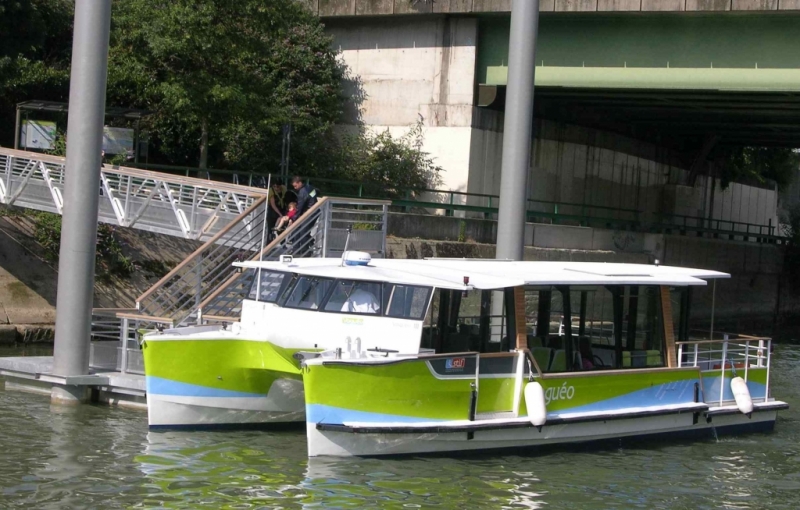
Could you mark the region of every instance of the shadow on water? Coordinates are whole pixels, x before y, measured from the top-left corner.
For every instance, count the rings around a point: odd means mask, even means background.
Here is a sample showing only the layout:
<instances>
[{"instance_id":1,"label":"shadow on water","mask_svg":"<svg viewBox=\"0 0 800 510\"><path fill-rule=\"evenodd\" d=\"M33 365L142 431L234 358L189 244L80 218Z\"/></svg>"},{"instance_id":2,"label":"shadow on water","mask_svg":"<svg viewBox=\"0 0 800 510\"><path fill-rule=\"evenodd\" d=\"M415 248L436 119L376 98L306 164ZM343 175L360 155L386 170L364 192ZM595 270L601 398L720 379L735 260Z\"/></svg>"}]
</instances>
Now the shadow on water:
<instances>
[{"instance_id":1,"label":"shadow on water","mask_svg":"<svg viewBox=\"0 0 800 510\"><path fill-rule=\"evenodd\" d=\"M145 413L97 406L53 408L46 397L0 391L0 508L377 508L688 508L798 508L800 500L800 346L778 346L773 371L773 392L794 406L780 415L775 433L677 441L667 438L588 449L578 447L540 452L525 451L450 457L362 458L306 458L306 442L302 430L227 431L147 431Z\"/></svg>"}]
</instances>

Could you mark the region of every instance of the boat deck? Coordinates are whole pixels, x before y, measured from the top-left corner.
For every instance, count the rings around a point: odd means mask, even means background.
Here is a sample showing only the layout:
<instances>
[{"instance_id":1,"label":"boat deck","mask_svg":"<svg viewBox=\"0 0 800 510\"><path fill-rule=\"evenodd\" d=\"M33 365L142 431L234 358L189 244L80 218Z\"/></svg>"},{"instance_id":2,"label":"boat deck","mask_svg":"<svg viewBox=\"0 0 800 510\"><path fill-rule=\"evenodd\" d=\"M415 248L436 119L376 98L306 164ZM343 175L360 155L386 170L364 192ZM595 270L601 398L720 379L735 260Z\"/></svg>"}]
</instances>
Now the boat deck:
<instances>
[{"instance_id":1,"label":"boat deck","mask_svg":"<svg viewBox=\"0 0 800 510\"><path fill-rule=\"evenodd\" d=\"M75 385L87 387L92 401L144 410L146 406L145 391L146 387L144 375L91 369L88 375L64 377L52 374L53 356L38 356L34 357L8 357L0 358L0 374L5 380L6 390L17 390L49 395L53 385Z\"/></svg>"}]
</instances>

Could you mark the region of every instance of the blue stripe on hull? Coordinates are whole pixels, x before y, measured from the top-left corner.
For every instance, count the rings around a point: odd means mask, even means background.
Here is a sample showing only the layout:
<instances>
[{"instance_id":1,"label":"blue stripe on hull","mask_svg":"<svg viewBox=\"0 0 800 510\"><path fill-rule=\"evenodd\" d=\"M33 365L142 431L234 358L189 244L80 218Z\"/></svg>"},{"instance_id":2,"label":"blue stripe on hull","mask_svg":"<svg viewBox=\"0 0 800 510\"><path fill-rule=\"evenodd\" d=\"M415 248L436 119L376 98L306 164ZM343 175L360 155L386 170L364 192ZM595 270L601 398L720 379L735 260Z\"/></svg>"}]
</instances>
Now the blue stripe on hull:
<instances>
[{"instance_id":1,"label":"blue stripe on hull","mask_svg":"<svg viewBox=\"0 0 800 510\"><path fill-rule=\"evenodd\" d=\"M175 381L154 376L146 376L146 390L148 394L196 397L259 397L265 397L267 394L234 391L214 388Z\"/></svg>"},{"instance_id":2,"label":"blue stripe on hull","mask_svg":"<svg viewBox=\"0 0 800 510\"><path fill-rule=\"evenodd\" d=\"M703 379L703 383L705 391L705 402L719 401L721 377L718 375L704 375ZM747 386L752 399L764 398L766 391L766 385L752 381L748 381ZM730 386L733 377L727 374L724 381L723 394L723 400L735 400Z\"/></svg>"},{"instance_id":3,"label":"blue stripe on hull","mask_svg":"<svg viewBox=\"0 0 800 510\"><path fill-rule=\"evenodd\" d=\"M685 404L694 402L694 384L696 379L676 382L661 384L619 396L580 406L570 407L547 414L560 415L567 413L574 413L608 411L614 411L631 408Z\"/></svg>"},{"instance_id":4,"label":"blue stripe on hull","mask_svg":"<svg viewBox=\"0 0 800 510\"><path fill-rule=\"evenodd\" d=\"M306 404L306 410L307 421L310 423L320 423L341 424L347 422L390 423L417 423L421 421L431 422L440 421L450 421L425 418L357 411L319 404Z\"/></svg>"}]
</instances>

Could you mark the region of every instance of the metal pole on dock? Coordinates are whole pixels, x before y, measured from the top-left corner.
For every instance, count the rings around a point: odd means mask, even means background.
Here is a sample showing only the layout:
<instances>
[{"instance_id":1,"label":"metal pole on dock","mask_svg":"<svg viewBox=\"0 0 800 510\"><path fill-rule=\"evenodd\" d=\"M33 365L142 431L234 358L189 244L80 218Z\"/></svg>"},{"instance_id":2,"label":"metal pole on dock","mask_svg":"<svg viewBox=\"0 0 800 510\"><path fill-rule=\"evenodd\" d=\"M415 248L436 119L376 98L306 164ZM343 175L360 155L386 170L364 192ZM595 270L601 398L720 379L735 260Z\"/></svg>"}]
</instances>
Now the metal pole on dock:
<instances>
[{"instance_id":1,"label":"metal pole on dock","mask_svg":"<svg viewBox=\"0 0 800 510\"><path fill-rule=\"evenodd\" d=\"M534 81L535 67L535 49L538 30L539 0L513 0L512 4L504 128L496 258L522 260L524 252L524 232L527 204L527 179L529 171L533 128Z\"/></svg>"},{"instance_id":2,"label":"metal pole on dock","mask_svg":"<svg viewBox=\"0 0 800 510\"><path fill-rule=\"evenodd\" d=\"M102 143L105 103L111 11L111 0L75 0L74 29L71 66L64 205L59 260L57 307L53 374L64 377L87 374L88 370L94 276ZM55 403L79 403L86 398L84 386L55 385L51 393L51 401Z\"/></svg>"}]
</instances>

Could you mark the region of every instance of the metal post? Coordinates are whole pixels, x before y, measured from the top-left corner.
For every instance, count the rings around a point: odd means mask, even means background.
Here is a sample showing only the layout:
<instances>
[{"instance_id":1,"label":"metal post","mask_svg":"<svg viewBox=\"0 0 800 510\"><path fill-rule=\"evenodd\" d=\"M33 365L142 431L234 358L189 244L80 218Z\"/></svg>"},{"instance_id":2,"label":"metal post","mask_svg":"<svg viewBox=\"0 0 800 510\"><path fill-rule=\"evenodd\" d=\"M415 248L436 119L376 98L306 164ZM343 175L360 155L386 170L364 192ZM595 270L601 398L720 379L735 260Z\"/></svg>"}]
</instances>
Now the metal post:
<instances>
[{"instance_id":1,"label":"metal post","mask_svg":"<svg viewBox=\"0 0 800 510\"><path fill-rule=\"evenodd\" d=\"M513 0L512 5L504 130L496 258L502 259L523 260L524 233L528 177L533 133L533 119L535 50L538 28L539 0Z\"/></svg>"},{"instance_id":2,"label":"metal post","mask_svg":"<svg viewBox=\"0 0 800 510\"><path fill-rule=\"evenodd\" d=\"M17 150L19 149L19 145L21 132L21 111L18 106L16 109L15 131L14 138L14 149ZM26 138L27 141L27 135Z\"/></svg>"},{"instance_id":3,"label":"metal post","mask_svg":"<svg viewBox=\"0 0 800 510\"><path fill-rule=\"evenodd\" d=\"M87 373L94 285L96 242L103 124L104 118L111 7L111 0L76 0L75 8L70 88L65 193L59 264L57 307L53 373L60 376L82 375ZM85 387L65 386L53 386L50 400L55 403L78 403L86 398Z\"/></svg>"},{"instance_id":4,"label":"metal post","mask_svg":"<svg viewBox=\"0 0 800 510\"><path fill-rule=\"evenodd\" d=\"M720 389L719 406L722 406L724 396L725 380L725 369L727 354L727 341L723 341L722 348L722 360L721 367L722 365L720 380Z\"/></svg>"},{"instance_id":5,"label":"metal post","mask_svg":"<svg viewBox=\"0 0 800 510\"><path fill-rule=\"evenodd\" d=\"M127 342L128 344L129 326L129 319L123 317L120 330L120 343L121 347L120 356L120 373L127 373L128 357L128 349Z\"/></svg>"},{"instance_id":6,"label":"metal post","mask_svg":"<svg viewBox=\"0 0 800 510\"><path fill-rule=\"evenodd\" d=\"M715 300L716 278L712 282L712 307L711 314L710 333L709 340L713 340L714 328L715 306Z\"/></svg>"}]
</instances>

